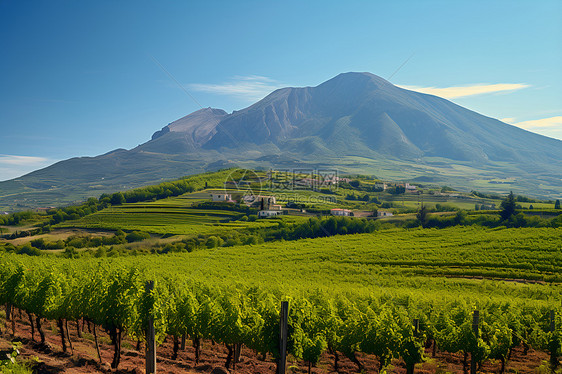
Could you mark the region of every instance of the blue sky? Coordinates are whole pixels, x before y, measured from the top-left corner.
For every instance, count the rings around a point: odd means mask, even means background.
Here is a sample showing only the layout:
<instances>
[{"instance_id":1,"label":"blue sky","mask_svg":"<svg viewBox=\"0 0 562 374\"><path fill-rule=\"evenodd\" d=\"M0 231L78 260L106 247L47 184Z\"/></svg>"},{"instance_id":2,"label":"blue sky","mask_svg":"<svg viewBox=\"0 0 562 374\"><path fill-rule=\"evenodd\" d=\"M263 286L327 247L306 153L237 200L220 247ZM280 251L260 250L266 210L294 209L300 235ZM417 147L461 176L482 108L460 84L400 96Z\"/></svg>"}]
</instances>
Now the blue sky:
<instances>
[{"instance_id":1,"label":"blue sky","mask_svg":"<svg viewBox=\"0 0 562 374\"><path fill-rule=\"evenodd\" d=\"M95 156L117 148L131 148L148 140L152 134L170 122L198 109L198 105L179 86L176 81L204 107L222 108L230 112L247 106L276 88L286 86L314 86L344 71L369 71L399 85L445 97L472 110L545 135L562 139L562 4L558 1L263 1L89 1L34 1L1 0L0 10L0 180L10 179L59 160L77 156Z\"/></svg>"}]
</instances>

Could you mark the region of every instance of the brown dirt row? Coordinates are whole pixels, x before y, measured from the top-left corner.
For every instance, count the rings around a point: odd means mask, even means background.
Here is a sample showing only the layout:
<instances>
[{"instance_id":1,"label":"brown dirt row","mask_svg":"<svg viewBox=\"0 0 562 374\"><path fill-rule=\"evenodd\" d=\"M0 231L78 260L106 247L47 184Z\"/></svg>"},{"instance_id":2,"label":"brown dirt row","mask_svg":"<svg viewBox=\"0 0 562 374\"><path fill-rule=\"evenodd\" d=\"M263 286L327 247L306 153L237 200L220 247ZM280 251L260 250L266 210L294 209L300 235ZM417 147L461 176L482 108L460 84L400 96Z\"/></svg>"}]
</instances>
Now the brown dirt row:
<instances>
[{"instance_id":1,"label":"brown dirt row","mask_svg":"<svg viewBox=\"0 0 562 374\"><path fill-rule=\"evenodd\" d=\"M17 312L15 337L11 335L11 326L6 324L3 319L0 323L0 354L10 351L11 341L22 341L20 360L39 360L34 366L34 372L42 374L62 373L81 374L100 373L137 374L144 373L144 347L137 351L135 342L125 338L122 344L121 364L118 371L111 370L110 365L114 351L108 335L98 329L102 362L99 363L92 335L86 326L81 338L77 337L76 322L69 322L70 336L73 347L73 353L63 354L55 321L44 322L44 329L46 336L46 346L31 340L31 329L26 316L22 314L22 319ZM224 367L227 355L227 348L221 344L214 344L210 341L203 341L200 362L195 365L195 351L190 341L187 341L186 349L180 352L177 360L172 360L173 346L172 338L168 337L164 343L157 348L157 373L177 374L182 373L204 373L223 374L228 372ZM521 346L513 350L512 356L506 367L506 373L534 374L548 371L548 357L546 353L531 350L525 355ZM463 373L462 355L437 351L436 357L432 357L431 347L426 350L426 362L416 365L416 373L424 374L437 373ZM241 374L250 374L275 373L275 362L269 355L264 361L262 356L243 346L240 360L235 369L229 371ZM316 367L312 367L312 373L317 374L334 373L334 356L325 352ZM378 360L373 356L360 353L357 358L363 364L365 373L378 373ZM359 372L356 364L340 354L338 373L349 374ZM307 373L307 363L290 358L287 365L289 373L302 374ZM482 367L479 373L500 373L500 361L489 360ZM394 360L387 372L402 374L406 373L405 364L400 360ZM34 340L38 340L37 332Z\"/></svg>"}]
</instances>

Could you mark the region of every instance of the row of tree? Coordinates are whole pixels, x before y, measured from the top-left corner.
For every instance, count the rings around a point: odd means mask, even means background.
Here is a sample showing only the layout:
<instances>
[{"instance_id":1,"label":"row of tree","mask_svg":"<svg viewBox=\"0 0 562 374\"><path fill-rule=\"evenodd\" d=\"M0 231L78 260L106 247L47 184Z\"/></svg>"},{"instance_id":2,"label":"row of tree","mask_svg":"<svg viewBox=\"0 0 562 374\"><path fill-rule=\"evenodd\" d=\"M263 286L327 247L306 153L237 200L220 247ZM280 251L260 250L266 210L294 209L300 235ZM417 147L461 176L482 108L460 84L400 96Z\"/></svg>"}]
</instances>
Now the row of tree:
<instances>
[{"instance_id":1,"label":"row of tree","mask_svg":"<svg viewBox=\"0 0 562 374\"><path fill-rule=\"evenodd\" d=\"M343 354L357 364L359 371L363 366L358 357L358 352L376 355L380 372L395 358L402 358L412 374L415 363L423 361L424 346L432 344L447 352L463 353L466 361L469 354L480 364L488 359L501 359L504 367L512 349L519 345L550 351L555 364L560 353L561 330L561 313L557 311L554 322L549 320L550 311L541 306L527 307L524 313L519 305L489 301L480 301L481 324L476 332L472 329L472 306L463 302L441 303L422 301L416 303L385 297L354 297L311 290L298 297L289 297L280 289L266 291L253 287L211 286L184 279L178 274L159 275L154 291L146 292L144 271L116 262L101 262L97 265L83 264L70 266L53 263L21 263L8 256L0 258L0 303L23 310L37 329L43 344L45 340L43 326L45 320L57 321L63 351L68 350L68 321L76 321L83 318L93 323L97 347L96 327L101 326L109 335L114 346L112 368L117 368L120 361L122 339L126 335L133 339L143 340L149 318L153 318L159 343L168 335L174 340L174 356L177 357L179 338L187 336L195 343L197 361L200 356L200 339L211 339L226 346L229 352L225 365L229 367L233 359L234 347L242 344L251 349L277 357L279 350L279 305L281 300L290 300L288 352L314 365L325 351L330 351L335 357L334 365L337 371L339 355ZM413 325L414 318L419 320L419 324ZM551 324L558 327L551 331Z\"/></svg>"},{"instance_id":2,"label":"row of tree","mask_svg":"<svg viewBox=\"0 0 562 374\"><path fill-rule=\"evenodd\" d=\"M418 211L416 217L416 223L425 228L442 228L459 225L477 225L489 227L496 227L500 226L513 227L562 227L562 214L551 218L544 218L537 216L527 216L523 213L517 211L517 203L514 195L512 192L501 202L501 210L496 214L490 214L468 215L466 211L462 210L458 210L454 216L442 217L430 214L430 209L423 204ZM559 210L560 204L559 199L557 205Z\"/></svg>"}]
</instances>

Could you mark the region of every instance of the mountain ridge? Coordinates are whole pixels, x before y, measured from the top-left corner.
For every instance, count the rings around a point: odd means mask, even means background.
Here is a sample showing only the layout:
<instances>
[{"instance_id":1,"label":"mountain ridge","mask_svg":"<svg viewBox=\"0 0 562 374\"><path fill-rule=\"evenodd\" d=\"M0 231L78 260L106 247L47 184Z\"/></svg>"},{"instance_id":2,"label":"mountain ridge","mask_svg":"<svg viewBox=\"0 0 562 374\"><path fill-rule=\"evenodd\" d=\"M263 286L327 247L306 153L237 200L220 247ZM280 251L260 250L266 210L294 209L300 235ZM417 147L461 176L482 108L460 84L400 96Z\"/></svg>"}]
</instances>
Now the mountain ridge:
<instances>
[{"instance_id":1,"label":"mountain ridge","mask_svg":"<svg viewBox=\"0 0 562 374\"><path fill-rule=\"evenodd\" d=\"M314 87L286 87L274 91L261 100L243 109L229 113L221 109L203 108L170 123L154 133L150 140L130 150L115 150L99 156L66 160L10 181L0 182L0 207L12 204L11 200L27 206L44 205L49 196L60 202L87 197L93 194L140 186L197 172L235 165L251 167L333 167L349 173L370 173L384 178L411 179L422 177L467 188L497 191L501 185L490 182L495 179L517 179L506 187L537 196L553 197L562 194L562 141L535 134L467 109L440 97L400 88L373 74L349 72L340 74Z\"/></svg>"}]
</instances>

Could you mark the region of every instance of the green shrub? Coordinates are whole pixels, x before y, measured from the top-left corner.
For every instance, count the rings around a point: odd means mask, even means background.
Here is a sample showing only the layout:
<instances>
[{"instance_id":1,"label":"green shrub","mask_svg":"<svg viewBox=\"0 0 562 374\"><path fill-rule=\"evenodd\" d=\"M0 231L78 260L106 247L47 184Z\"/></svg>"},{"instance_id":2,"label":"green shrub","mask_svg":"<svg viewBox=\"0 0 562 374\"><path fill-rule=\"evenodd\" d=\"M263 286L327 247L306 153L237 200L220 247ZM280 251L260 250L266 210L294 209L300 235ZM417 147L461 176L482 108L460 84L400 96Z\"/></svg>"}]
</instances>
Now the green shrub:
<instances>
[{"instance_id":1,"label":"green shrub","mask_svg":"<svg viewBox=\"0 0 562 374\"><path fill-rule=\"evenodd\" d=\"M18 254L23 254L31 256L37 256L41 255L41 251L38 249L26 244L17 251Z\"/></svg>"},{"instance_id":2,"label":"green shrub","mask_svg":"<svg viewBox=\"0 0 562 374\"><path fill-rule=\"evenodd\" d=\"M144 232L138 231L134 231L128 234L127 234L125 238L128 243L136 242L151 238L150 237L150 234Z\"/></svg>"}]
</instances>

